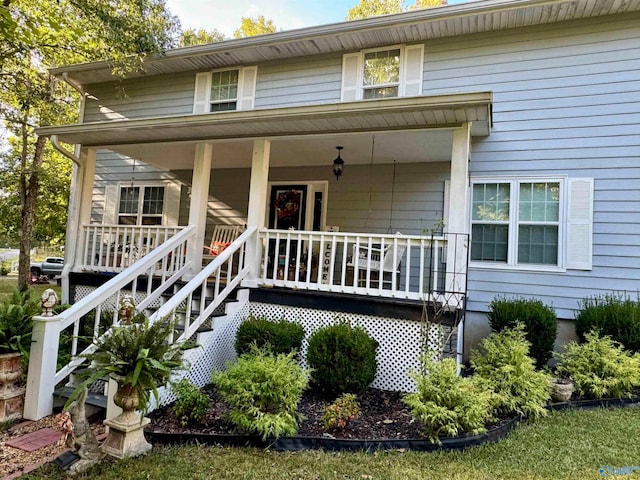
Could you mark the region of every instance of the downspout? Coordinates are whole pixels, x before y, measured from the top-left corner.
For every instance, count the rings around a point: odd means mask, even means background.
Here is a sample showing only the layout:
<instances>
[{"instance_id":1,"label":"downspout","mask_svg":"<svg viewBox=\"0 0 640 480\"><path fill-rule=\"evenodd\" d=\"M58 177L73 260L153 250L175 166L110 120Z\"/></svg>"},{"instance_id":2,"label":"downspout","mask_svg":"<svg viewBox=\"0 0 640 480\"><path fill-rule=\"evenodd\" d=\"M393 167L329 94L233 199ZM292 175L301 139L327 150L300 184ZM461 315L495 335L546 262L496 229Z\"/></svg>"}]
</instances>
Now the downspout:
<instances>
[{"instance_id":1,"label":"downspout","mask_svg":"<svg viewBox=\"0 0 640 480\"><path fill-rule=\"evenodd\" d=\"M73 162L68 214L65 244L65 262L61 276L62 297L60 301L64 304L70 304L70 287L69 274L73 266L75 259L77 236L78 231L70 231L69 226L69 218L79 215L78 204L81 199L81 192L77 191L84 184L83 179L79 177L84 175L84 169L80 158L81 146L75 145L74 153L69 151L60 145L57 135L51 135L50 140L53 147L63 155ZM76 83L69 78L67 72L62 73L62 80L79 93L80 97L78 124L83 123L86 98L86 93L79 84Z\"/></svg>"}]
</instances>

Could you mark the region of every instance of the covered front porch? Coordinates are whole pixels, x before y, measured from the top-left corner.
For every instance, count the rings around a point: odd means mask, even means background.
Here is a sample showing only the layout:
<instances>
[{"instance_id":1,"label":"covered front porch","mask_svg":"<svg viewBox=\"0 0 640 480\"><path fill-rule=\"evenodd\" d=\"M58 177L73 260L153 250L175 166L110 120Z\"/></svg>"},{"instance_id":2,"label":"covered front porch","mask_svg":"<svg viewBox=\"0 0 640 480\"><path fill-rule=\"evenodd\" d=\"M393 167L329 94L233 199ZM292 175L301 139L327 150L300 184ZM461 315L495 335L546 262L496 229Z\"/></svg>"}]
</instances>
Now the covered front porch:
<instances>
[{"instance_id":1,"label":"covered front porch","mask_svg":"<svg viewBox=\"0 0 640 480\"><path fill-rule=\"evenodd\" d=\"M78 186L73 203L77 216L69 224L69 238L78 238L74 258L68 259L68 271L118 273L185 227L191 225L196 230L184 253L192 277L199 273L217 225L239 225L241 230L256 227L257 235L244 248L242 262L250 267L243 284L250 286L269 286L416 300L466 293L468 161L472 136L487 136L490 128L490 94L468 94L443 97L422 97L303 108L253 112L236 112L212 115L185 130L194 118L154 120L153 129L140 120L115 122L118 134L104 124L82 125L65 135L84 144L76 179ZM95 220L94 186L96 150L112 152L130 160L134 177L136 164L160 167L180 184L178 213L171 225L126 225L115 215ZM336 145L343 147L344 173L339 179L333 176L332 161L337 155Z\"/></svg>"}]
</instances>

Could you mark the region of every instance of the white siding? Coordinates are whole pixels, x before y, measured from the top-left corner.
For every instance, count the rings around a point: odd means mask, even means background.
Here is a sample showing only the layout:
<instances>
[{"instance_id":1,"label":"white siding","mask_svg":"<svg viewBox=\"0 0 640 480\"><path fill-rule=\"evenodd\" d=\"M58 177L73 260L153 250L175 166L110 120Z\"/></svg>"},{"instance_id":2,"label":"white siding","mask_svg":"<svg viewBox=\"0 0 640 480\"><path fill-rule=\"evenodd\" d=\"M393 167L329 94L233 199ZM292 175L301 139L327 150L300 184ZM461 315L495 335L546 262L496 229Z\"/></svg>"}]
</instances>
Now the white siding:
<instances>
[{"instance_id":1,"label":"white siding","mask_svg":"<svg viewBox=\"0 0 640 480\"><path fill-rule=\"evenodd\" d=\"M640 16L635 14L588 21L448 39L427 44L423 93L427 95L491 89L494 95L494 123L490 137L473 141L470 168L470 176L517 175L566 175L570 177L591 177L595 179L593 254L593 271L569 271L555 274L475 268L470 271L468 309L486 312L486 305L498 294L512 296L535 296L555 306L560 318L572 319L579 300L585 296L613 290L635 292L640 284L640 143Z\"/></svg>"}]
</instances>

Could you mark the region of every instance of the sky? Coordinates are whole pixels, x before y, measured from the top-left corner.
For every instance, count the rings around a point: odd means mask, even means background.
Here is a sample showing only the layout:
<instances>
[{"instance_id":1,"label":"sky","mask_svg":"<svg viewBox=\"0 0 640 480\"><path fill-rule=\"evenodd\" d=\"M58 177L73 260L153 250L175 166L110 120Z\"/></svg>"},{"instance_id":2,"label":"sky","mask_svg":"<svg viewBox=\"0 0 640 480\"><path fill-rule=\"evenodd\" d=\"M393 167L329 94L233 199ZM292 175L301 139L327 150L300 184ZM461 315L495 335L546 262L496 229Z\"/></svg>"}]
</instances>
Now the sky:
<instances>
[{"instance_id":1,"label":"sky","mask_svg":"<svg viewBox=\"0 0 640 480\"><path fill-rule=\"evenodd\" d=\"M211 30L216 29L231 38L234 32L240 25L241 17L256 17L263 14L267 19L271 19L279 30L288 30L343 21L349 9L359 3L359 0L167 0L167 5L172 13L178 16L184 30L189 28ZM469 2L471 0L449 0L450 5Z\"/></svg>"}]
</instances>

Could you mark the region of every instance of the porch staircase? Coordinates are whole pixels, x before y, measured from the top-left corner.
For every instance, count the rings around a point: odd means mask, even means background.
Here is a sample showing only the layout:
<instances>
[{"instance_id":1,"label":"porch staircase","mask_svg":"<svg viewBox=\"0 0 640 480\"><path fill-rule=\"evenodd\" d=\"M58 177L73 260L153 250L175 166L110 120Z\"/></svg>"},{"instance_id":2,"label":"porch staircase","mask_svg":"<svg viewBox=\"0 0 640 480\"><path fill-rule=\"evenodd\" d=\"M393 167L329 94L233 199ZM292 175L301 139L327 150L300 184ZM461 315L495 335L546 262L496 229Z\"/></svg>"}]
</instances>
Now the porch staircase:
<instances>
[{"instance_id":1,"label":"porch staircase","mask_svg":"<svg viewBox=\"0 0 640 480\"><path fill-rule=\"evenodd\" d=\"M190 340L200 345L206 342L207 338L212 334L218 325L234 315L241 303L240 293L247 288L239 287L231 292L214 311L199 327L193 335L191 335ZM193 296L189 322L185 319L186 309L179 309L175 311L177 321L176 330L179 336L185 331L185 324L190 323L200 314L201 306L205 307L214 301L214 294L215 282L209 280L204 297L198 292ZM97 380L88 387L89 392L85 402L88 407L88 415L100 415L106 412L108 400L108 378L102 378ZM54 411L60 410L64 405L75 389L75 376L82 373L88 367L84 364L71 375L67 384L54 390ZM170 291L163 293L160 298L163 305L189 283L184 280L180 280L175 282ZM148 307L144 313L150 317L161 307Z\"/></svg>"},{"instance_id":2,"label":"porch staircase","mask_svg":"<svg viewBox=\"0 0 640 480\"><path fill-rule=\"evenodd\" d=\"M77 339L82 322L86 322L86 315L93 312L93 336L94 340L105 334L100 324L103 312L111 312L113 326L119 325L118 306L121 298L126 294L131 295L136 301L138 310L146 313L151 323L177 318L181 326L173 342L191 339L203 344L206 336L213 333L217 324L239 306L241 293L239 287L249 271L245 257L245 246L249 239L256 239L256 228L247 230L222 253L191 279L187 280L183 277L192 270L187 259L187 242L194 237L194 227L188 227L134 263L71 307L55 317L34 317L34 329L24 414L25 418L34 420L50 414L54 407L54 391L60 397L68 397L72 388L76 370L84 367L84 355L91 353L95 347L93 343L82 351ZM57 358L61 334L64 330L73 335L71 346L71 361L58 370L51 358ZM103 390L97 384L89 402L104 408ZM56 390L63 383L63 388Z\"/></svg>"}]
</instances>

